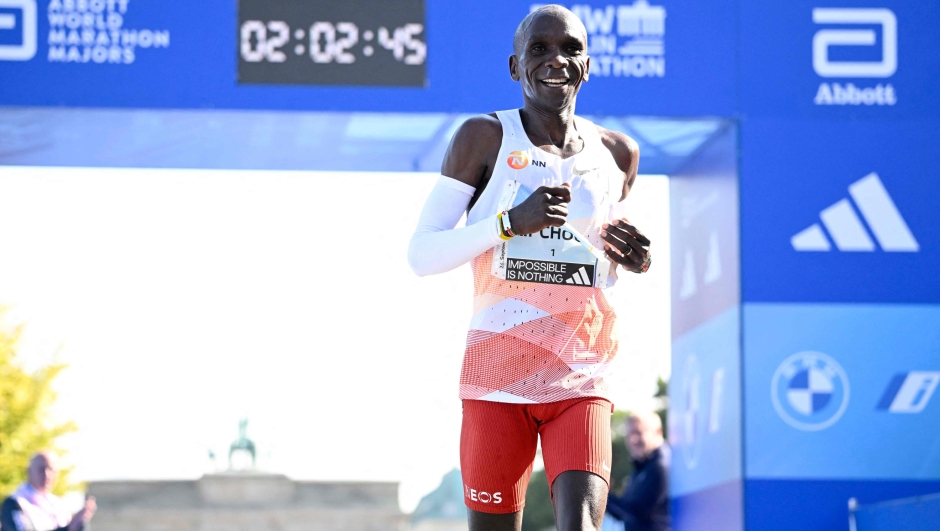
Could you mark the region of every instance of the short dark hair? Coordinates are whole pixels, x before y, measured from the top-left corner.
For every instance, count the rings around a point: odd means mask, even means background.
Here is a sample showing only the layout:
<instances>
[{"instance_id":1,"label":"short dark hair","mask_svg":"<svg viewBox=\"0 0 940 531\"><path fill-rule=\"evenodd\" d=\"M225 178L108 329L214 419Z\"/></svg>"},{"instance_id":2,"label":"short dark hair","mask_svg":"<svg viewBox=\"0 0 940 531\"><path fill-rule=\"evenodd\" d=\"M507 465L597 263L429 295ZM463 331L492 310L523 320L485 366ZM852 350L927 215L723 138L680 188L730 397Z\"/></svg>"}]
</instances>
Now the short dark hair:
<instances>
[{"instance_id":1,"label":"short dark hair","mask_svg":"<svg viewBox=\"0 0 940 531\"><path fill-rule=\"evenodd\" d=\"M549 4L537 8L531 11L519 24L515 30L513 44L513 53L518 56L521 55L521 51L525 41L527 30L537 16L543 15L550 15L562 18L574 17L580 24L580 19L572 12L563 6L556 4ZM585 28L585 38L587 33Z\"/></svg>"}]
</instances>

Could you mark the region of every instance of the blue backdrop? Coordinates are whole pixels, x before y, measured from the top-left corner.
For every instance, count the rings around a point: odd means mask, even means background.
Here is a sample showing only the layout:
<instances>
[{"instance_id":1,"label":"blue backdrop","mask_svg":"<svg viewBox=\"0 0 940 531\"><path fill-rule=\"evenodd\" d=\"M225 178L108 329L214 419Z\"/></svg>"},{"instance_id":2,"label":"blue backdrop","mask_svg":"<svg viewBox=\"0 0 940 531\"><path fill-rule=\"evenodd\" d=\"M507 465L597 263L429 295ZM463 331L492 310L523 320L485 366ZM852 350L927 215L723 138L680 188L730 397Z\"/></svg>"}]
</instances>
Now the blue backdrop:
<instances>
[{"instance_id":1,"label":"blue backdrop","mask_svg":"<svg viewBox=\"0 0 940 531\"><path fill-rule=\"evenodd\" d=\"M431 0L426 3L427 77L426 88L371 88L271 86L239 86L236 80L238 40L236 0L205 0L200 2L131 0L122 14L120 3L111 2L123 21L118 30L156 32L167 36L168 45L135 46L132 63L84 62L85 44L75 44L77 61L65 62L49 53L61 44L49 45L50 29L66 30L66 43L71 31L67 25L53 25L64 10L49 11L50 0L38 0L38 46L35 56L27 61L0 61L0 78L11 81L0 86L0 101L7 105L50 105L165 108L202 108L427 112L487 112L516 103L520 91L508 76L508 58L512 51L512 35L518 22L529 12L532 1ZM735 20L732 0L707 3L685 0L669 2L664 9L665 33L639 20L637 28L620 27L618 5L595 3L588 8L596 74L580 102L582 113L597 114L684 116L731 115L734 111ZM663 50L639 49L652 55L617 53L620 47L637 38L661 43ZM0 30L0 38L17 39L20 29ZM640 58L625 68L623 58ZM616 52L608 53L612 38ZM37 0L14 0L35 5ZM614 57L621 66L612 67ZM636 17L624 15L625 22Z\"/></svg>"},{"instance_id":2,"label":"blue backdrop","mask_svg":"<svg viewBox=\"0 0 940 531\"><path fill-rule=\"evenodd\" d=\"M940 39L940 5L935 3L851 1L742 2L740 14L741 209L745 503L747 527L763 529L846 529L850 496L864 503L940 491L940 407L934 393L940 376L940 265L937 164L935 142L940 125L936 95L940 80Z\"/></svg>"}]
</instances>

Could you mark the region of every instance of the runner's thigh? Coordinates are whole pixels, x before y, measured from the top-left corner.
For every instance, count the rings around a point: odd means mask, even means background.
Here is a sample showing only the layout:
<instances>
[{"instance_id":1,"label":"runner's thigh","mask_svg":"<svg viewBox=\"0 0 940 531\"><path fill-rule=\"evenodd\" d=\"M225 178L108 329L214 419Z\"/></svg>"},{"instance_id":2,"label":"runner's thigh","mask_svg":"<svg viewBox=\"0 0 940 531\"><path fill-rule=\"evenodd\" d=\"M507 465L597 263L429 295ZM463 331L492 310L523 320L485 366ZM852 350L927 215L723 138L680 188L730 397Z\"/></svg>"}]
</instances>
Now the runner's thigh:
<instances>
[{"instance_id":1,"label":"runner's thigh","mask_svg":"<svg viewBox=\"0 0 940 531\"><path fill-rule=\"evenodd\" d=\"M461 436L461 469L464 491L464 501L468 508L474 511L491 514L510 514L521 510L524 505L526 488L531 475L537 444L537 428L533 419L527 414L525 405L471 400L464 400Z\"/></svg>"},{"instance_id":2,"label":"runner's thigh","mask_svg":"<svg viewBox=\"0 0 940 531\"><path fill-rule=\"evenodd\" d=\"M577 400L546 422L539 431L546 474L551 488L557 476L566 471L575 470L590 472L599 476L609 485L612 450L610 429L611 403L605 400L596 398L587 398Z\"/></svg>"}]
</instances>

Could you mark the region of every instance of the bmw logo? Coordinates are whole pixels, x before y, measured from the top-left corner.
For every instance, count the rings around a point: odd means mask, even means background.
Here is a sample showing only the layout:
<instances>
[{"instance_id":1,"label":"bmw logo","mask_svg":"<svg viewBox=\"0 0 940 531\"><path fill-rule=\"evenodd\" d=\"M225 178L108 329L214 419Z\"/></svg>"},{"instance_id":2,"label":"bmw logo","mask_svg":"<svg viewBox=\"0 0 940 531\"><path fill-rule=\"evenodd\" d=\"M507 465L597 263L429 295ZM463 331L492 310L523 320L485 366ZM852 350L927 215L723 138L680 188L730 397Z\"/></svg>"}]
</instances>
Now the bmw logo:
<instances>
[{"instance_id":1,"label":"bmw logo","mask_svg":"<svg viewBox=\"0 0 940 531\"><path fill-rule=\"evenodd\" d=\"M832 358L819 352L805 351L790 356L778 367L773 376L771 388L771 399L778 414L789 426L806 431L818 431L826 428L838 421L847 408L850 393L848 379L842 367Z\"/></svg>"}]
</instances>

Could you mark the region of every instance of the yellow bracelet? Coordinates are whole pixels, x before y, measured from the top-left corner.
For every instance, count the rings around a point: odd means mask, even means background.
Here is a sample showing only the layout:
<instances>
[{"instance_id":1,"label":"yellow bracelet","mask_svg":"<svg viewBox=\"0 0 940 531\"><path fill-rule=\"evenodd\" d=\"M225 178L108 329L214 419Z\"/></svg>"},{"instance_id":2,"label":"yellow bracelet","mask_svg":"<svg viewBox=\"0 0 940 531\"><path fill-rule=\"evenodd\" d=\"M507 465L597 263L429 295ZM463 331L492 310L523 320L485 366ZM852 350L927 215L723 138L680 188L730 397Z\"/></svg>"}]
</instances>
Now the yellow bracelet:
<instances>
[{"instance_id":1,"label":"yellow bracelet","mask_svg":"<svg viewBox=\"0 0 940 531\"><path fill-rule=\"evenodd\" d=\"M502 220L500 216L497 216L498 228L498 234L501 240L507 241L511 239L511 237L506 234L504 230Z\"/></svg>"},{"instance_id":2,"label":"yellow bracelet","mask_svg":"<svg viewBox=\"0 0 940 531\"><path fill-rule=\"evenodd\" d=\"M511 226L511 222L509 218L509 211L503 211L499 216L503 232L510 237L514 237L516 235L513 231Z\"/></svg>"}]
</instances>

